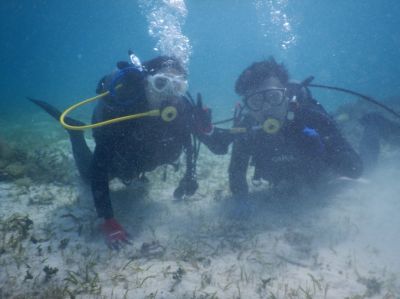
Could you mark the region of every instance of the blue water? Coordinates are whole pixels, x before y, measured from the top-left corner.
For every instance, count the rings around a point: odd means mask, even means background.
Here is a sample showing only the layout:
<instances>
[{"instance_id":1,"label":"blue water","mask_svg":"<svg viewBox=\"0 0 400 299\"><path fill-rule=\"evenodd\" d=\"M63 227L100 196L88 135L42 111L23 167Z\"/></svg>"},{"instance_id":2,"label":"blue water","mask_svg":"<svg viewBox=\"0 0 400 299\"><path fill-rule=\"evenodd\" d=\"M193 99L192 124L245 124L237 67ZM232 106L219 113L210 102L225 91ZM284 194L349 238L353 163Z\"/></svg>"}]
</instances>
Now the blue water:
<instances>
[{"instance_id":1,"label":"blue water","mask_svg":"<svg viewBox=\"0 0 400 299\"><path fill-rule=\"evenodd\" d=\"M297 1L203 0L186 0L187 16L182 19L182 33L187 36L192 50L188 65L191 93L202 92L206 103L213 108L216 117L230 116L235 102L239 100L233 90L235 80L242 70L254 61L259 61L272 55L286 64L293 78L301 80L310 75L316 76L315 82L351 88L382 100L387 97L400 95L398 80L400 73L400 16L400 2L395 0L314 1L308 0ZM0 55L1 80L0 117L22 115L28 118L39 111L25 100L26 95L41 98L63 108L80 99L93 95L98 79L113 69L117 61L127 58L127 49L132 49L143 61L160 54L154 50L158 39L149 35L149 25L146 13L137 1L127 0L109 1L105 0L69 1L24 1L0 1L0 38L1 42ZM333 109L341 103L354 100L350 97L316 90L317 98L329 109ZM274 23L271 14L271 3L280 14L281 19ZM290 24L290 30L286 30L282 21L283 13ZM286 47L282 47L282 42L292 38L296 39ZM162 5L162 1L149 1L156 7Z\"/></svg>"},{"instance_id":2,"label":"blue water","mask_svg":"<svg viewBox=\"0 0 400 299\"><path fill-rule=\"evenodd\" d=\"M124 291L127 298L142 298L151 292L167 298L188 298L183 293L211 298L211 291L219 296L224 292L232 299L244 282L243 295L255 299L261 280L266 296L269 288L294 290L301 275L306 290L317 284L322 298L320 282L329 298L366 297L371 288L382 289L381 298L399 298L399 235L398 166L398 148L384 148L380 171L373 177L353 184L349 190L330 196L315 195L282 201L272 192L259 200L256 194L253 208L241 205L235 211L236 215L257 209L256 217L240 224L229 214L238 204L227 195L227 159L210 160L202 151L198 169L200 189L195 197L185 202L171 202L171 195L179 176L168 170L168 181L160 182L161 171L155 173L150 195L144 195L142 189L129 188L113 192L118 219L134 238L134 245L119 253L109 253L95 234L94 208L88 191L76 187L69 154L70 148L61 149L69 137L60 126L41 110L26 100L25 96L43 99L62 109L80 100L93 96L99 79L114 69L117 61L127 59L127 50L131 48L142 61L175 49L187 59L190 90L193 94L201 92L207 105L213 109L214 121L230 117L235 103L241 99L234 93L235 80L248 65L272 55L287 66L293 79L301 80L313 74L317 83L353 89L382 101L389 97L400 99L400 0L0 0L0 151L13 157L1 160L0 181L12 171L5 166L24 166L24 177L14 183L2 182L0 193L0 229L18 225L5 225L11 215L25 214L34 220L34 229L20 240L12 234L0 238L24 242L12 249L0 247L0 298L4 292L44 291L59 285L65 294L70 286L77 294L81 285L74 286L67 281L68 273L82 272L82 287L89 287L88 279L95 274L105 298L116 298ZM330 112L342 104L357 101L352 96L315 89L314 94ZM136 262L136 252L148 242L159 239L169 253L160 259L143 254ZM163 37L154 30L154 22L160 21L156 14L166 8L164 26L178 26L178 32ZM60 268L55 280L47 283L43 270L46 265ZM175 276L181 266L191 265L182 284ZM88 120L91 106L79 111L79 119ZM328 186L333 190L346 182L342 180ZM281 252L288 255L287 262L276 255ZM67 249L61 249L62 242L71 240ZM180 6L166 9L167 2ZM33 241L43 235L52 239ZM205 286L209 274L214 281ZM48 147L62 138L66 141ZM32 272L34 279L29 281L28 274ZM17 137L9 143L7 137ZM177 294L171 291L177 285Z\"/></svg>"}]
</instances>

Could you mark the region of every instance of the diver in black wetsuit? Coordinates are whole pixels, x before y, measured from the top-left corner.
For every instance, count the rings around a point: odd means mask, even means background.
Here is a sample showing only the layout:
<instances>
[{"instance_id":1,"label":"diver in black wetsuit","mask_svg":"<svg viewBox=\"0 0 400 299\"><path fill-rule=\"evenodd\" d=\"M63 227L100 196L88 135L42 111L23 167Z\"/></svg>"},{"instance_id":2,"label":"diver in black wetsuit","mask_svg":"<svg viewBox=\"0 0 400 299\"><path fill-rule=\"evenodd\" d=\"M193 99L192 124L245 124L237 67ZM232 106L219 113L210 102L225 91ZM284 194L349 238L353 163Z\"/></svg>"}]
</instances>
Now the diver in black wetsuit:
<instances>
[{"instance_id":1,"label":"diver in black wetsuit","mask_svg":"<svg viewBox=\"0 0 400 299\"><path fill-rule=\"evenodd\" d=\"M276 186L285 180L294 189L306 185L315 186L322 178L323 174L331 172L338 176L346 176L352 178L358 178L362 172L362 163L360 157L343 137L337 128L334 121L319 103L313 99L309 90L303 85L289 82L289 75L283 64L278 64L272 57L268 60L254 63L242 72L236 82L235 91L243 97L244 107L234 119L234 128L230 130L213 128L206 134L200 137L202 142L206 144L210 150L217 154L227 154L229 144L233 142L231 157L229 168L229 180L231 192L240 196L248 194L248 186L246 175L249 163L255 167L254 180L264 179ZM206 120L206 113L202 116Z\"/></svg>"},{"instance_id":2,"label":"diver in black wetsuit","mask_svg":"<svg viewBox=\"0 0 400 299\"><path fill-rule=\"evenodd\" d=\"M88 147L82 131L68 130L77 167L83 179L90 183L96 209L99 217L103 217L105 221L101 228L110 247L117 248L124 242L128 242L128 234L117 221L114 217L109 191L109 178L117 177L126 182L134 178L145 179L144 174L161 165L175 162L184 150L186 154L186 172L175 191L173 196L180 198L185 195L192 195L197 190L198 186L195 176L195 153L192 136L193 130L198 130L199 126L195 124L194 113L194 107L184 95L187 89L186 74L179 61L171 57L161 56L139 65L126 62L117 63L118 70L100 80L96 92L100 94L109 91L97 105L93 114L92 123L96 123L106 120L156 109L162 109L168 107L174 107L176 113L166 121L158 117L150 117L116 123L94 129L93 134L96 144L93 154ZM58 120L61 114L58 110L46 103L41 101L30 99ZM80 126L84 124L67 117L65 120L67 124Z\"/></svg>"}]
</instances>

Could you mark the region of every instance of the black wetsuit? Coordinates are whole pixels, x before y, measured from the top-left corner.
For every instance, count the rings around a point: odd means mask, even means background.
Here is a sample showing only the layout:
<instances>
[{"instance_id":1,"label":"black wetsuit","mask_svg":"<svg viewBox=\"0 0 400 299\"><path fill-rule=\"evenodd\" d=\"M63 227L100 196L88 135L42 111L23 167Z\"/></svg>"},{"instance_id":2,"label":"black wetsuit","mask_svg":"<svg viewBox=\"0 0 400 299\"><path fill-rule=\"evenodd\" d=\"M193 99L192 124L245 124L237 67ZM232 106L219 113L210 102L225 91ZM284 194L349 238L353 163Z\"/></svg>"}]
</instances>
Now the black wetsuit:
<instances>
[{"instance_id":1,"label":"black wetsuit","mask_svg":"<svg viewBox=\"0 0 400 299\"><path fill-rule=\"evenodd\" d=\"M161 165L175 163L184 149L186 153L186 172L184 180L193 180L195 176L194 171L193 151L191 131L191 106L186 98L182 98L179 105L174 107L178 110L178 117L169 123L158 117L151 117L123 122L94 130L93 134L96 142L96 147L93 156L91 167L91 186L96 208L99 216L107 219L113 217L109 192L108 182L110 177L118 177L124 181L128 181L133 178L137 178ZM109 118L114 113L103 104L97 111L108 115L105 119ZM95 117L96 122L105 118L99 119ZM146 110L134 112L137 113L146 111Z\"/></svg>"},{"instance_id":2,"label":"black wetsuit","mask_svg":"<svg viewBox=\"0 0 400 299\"><path fill-rule=\"evenodd\" d=\"M154 170L158 166L175 162L185 150L186 156L186 172L174 194L177 197L193 194L197 188L195 176L194 146L192 140L193 116L193 107L184 96L171 103L164 101L161 108L171 105L177 109L177 117L169 122L165 122L159 117L147 117L134 120L130 120L93 129L93 134L96 144L94 153L91 152L86 142L82 131L67 130L70 136L75 163L83 180L90 184L96 209L99 217L112 218L113 214L109 191L109 179L116 177L121 178L124 182L143 177L144 173ZM143 78L133 78L129 83L126 79L123 83L129 87L120 89L116 98L110 95L103 97L94 110L92 121L94 123L127 115L145 112L149 110L145 96ZM46 102L29 98L33 102L42 108L57 120L60 118L61 112ZM102 93L108 90L109 83L113 76L109 75L103 78L99 83L96 92ZM71 125L79 126L84 124L71 118L67 117L65 122Z\"/></svg>"},{"instance_id":3,"label":"black wetsuit","mask_svg":"<svg viewBox=\"0 0 400 299\"><path fill-rule=\"evenodd\" d=\"M211 136L204 137L202 141L215 153L220 154L227 153L229 143L233 140L233 145L229 169L229 177L230 189L234 195L245 195L248 191L246 176L249 163L255 166L254 179L264 179L276 184L283 180L298 182L311 185L317 182L322 173L330 170L338 175L357 178L362 174L362 163L358 155L340 133L331 117L325 112L320 109L313 109L309 107L301 107L296 110L294 120L289 120L277 134L272 135L260 130L252 130L256 122L249 116L243 118L236 126L247 128L249 133L233 135L226 130L216 129Z\"/></svg>"}]
</instances>

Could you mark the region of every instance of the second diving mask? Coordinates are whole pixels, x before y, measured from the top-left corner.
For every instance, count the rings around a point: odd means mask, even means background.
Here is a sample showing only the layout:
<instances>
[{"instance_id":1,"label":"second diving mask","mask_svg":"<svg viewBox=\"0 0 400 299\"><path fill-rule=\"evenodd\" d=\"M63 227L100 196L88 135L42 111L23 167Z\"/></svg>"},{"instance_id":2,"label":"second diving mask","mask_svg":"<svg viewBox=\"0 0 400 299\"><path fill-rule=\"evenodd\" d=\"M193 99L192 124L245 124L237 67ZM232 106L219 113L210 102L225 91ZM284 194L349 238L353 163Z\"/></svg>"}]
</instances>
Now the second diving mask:
<instances>
[{"instance_id":1,"label":"second diving mask","mask_svg":"<svg viewBox=\"0 0 400 299\"><path fill-rule=\"evenodd\" d=\"M244 99L245 104L249 111L252 116L259 124L258 128L263 130L266 134L276 134L280 130L284 123L287 117L288 111L288 103L286 95L286 88L272 87L249 94Z\"/></svg>"},{"instance_id":2,"label":"second diving mask","mask_svg":"<svg viewBox=\"0 0 400 299\"><path fill-rule=\"evenodd\" d=\"M187 90L188 86L187 81L182 75L178 76L176 75L157 74L153 75L148 75L147 79L151 87L155 92L160 93L180 96L185 94Z\"/></svg>"},{"instance_id":3,"label":"second diving mask","mask_svg":"<svg viewBox=\"0 0 400 299\"><path fill-rule=\"evenodd\" d=\"M245 97L244 100L245 103L248 108L253 111L259 111L263 109L266 104L271 107L278 106L282 104L285 98L285 94L286 90L285 88L270 88L260 91L259 91Z\"/></svg>"}]
</instances>

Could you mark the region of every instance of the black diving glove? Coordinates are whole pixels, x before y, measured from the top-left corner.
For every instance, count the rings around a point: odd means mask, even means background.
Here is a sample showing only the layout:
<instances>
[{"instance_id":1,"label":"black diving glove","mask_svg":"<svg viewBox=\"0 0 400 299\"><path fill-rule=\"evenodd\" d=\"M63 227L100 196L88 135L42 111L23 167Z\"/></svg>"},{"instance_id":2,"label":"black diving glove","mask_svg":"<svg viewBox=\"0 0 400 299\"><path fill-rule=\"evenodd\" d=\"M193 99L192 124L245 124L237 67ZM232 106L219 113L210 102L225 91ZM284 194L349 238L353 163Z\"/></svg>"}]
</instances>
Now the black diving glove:
<instances>
[{"instance_id":1,"label":"black diving glove","mask_svg":"<svg viewBox=\"0 0 400 299\"><path fill-rule=\"evenodd\" d=\"M194 123L193 125L194 133L202 135L205 134L207 135L212 133L213 127L211 120L212 120L212 112L210 108L203 106L201 93L197 93L196 103L193 108L193 115ZM193 103L194 103L193 98L189 95Z\"/></svg>"},{"instance_id":2,"label":"black diving glove","mask_svg":"<svg viewBox=\"0 0 400 299\"><path fill-rule=\"evenodd\" d=\"M180 182L178 186L175 190L173 196L174 194L175 199L183 199L181 198L185 195L190 196L194 194L198 188L198 184L195 178L183 178Z\"/></svg>"}]
</instances>

